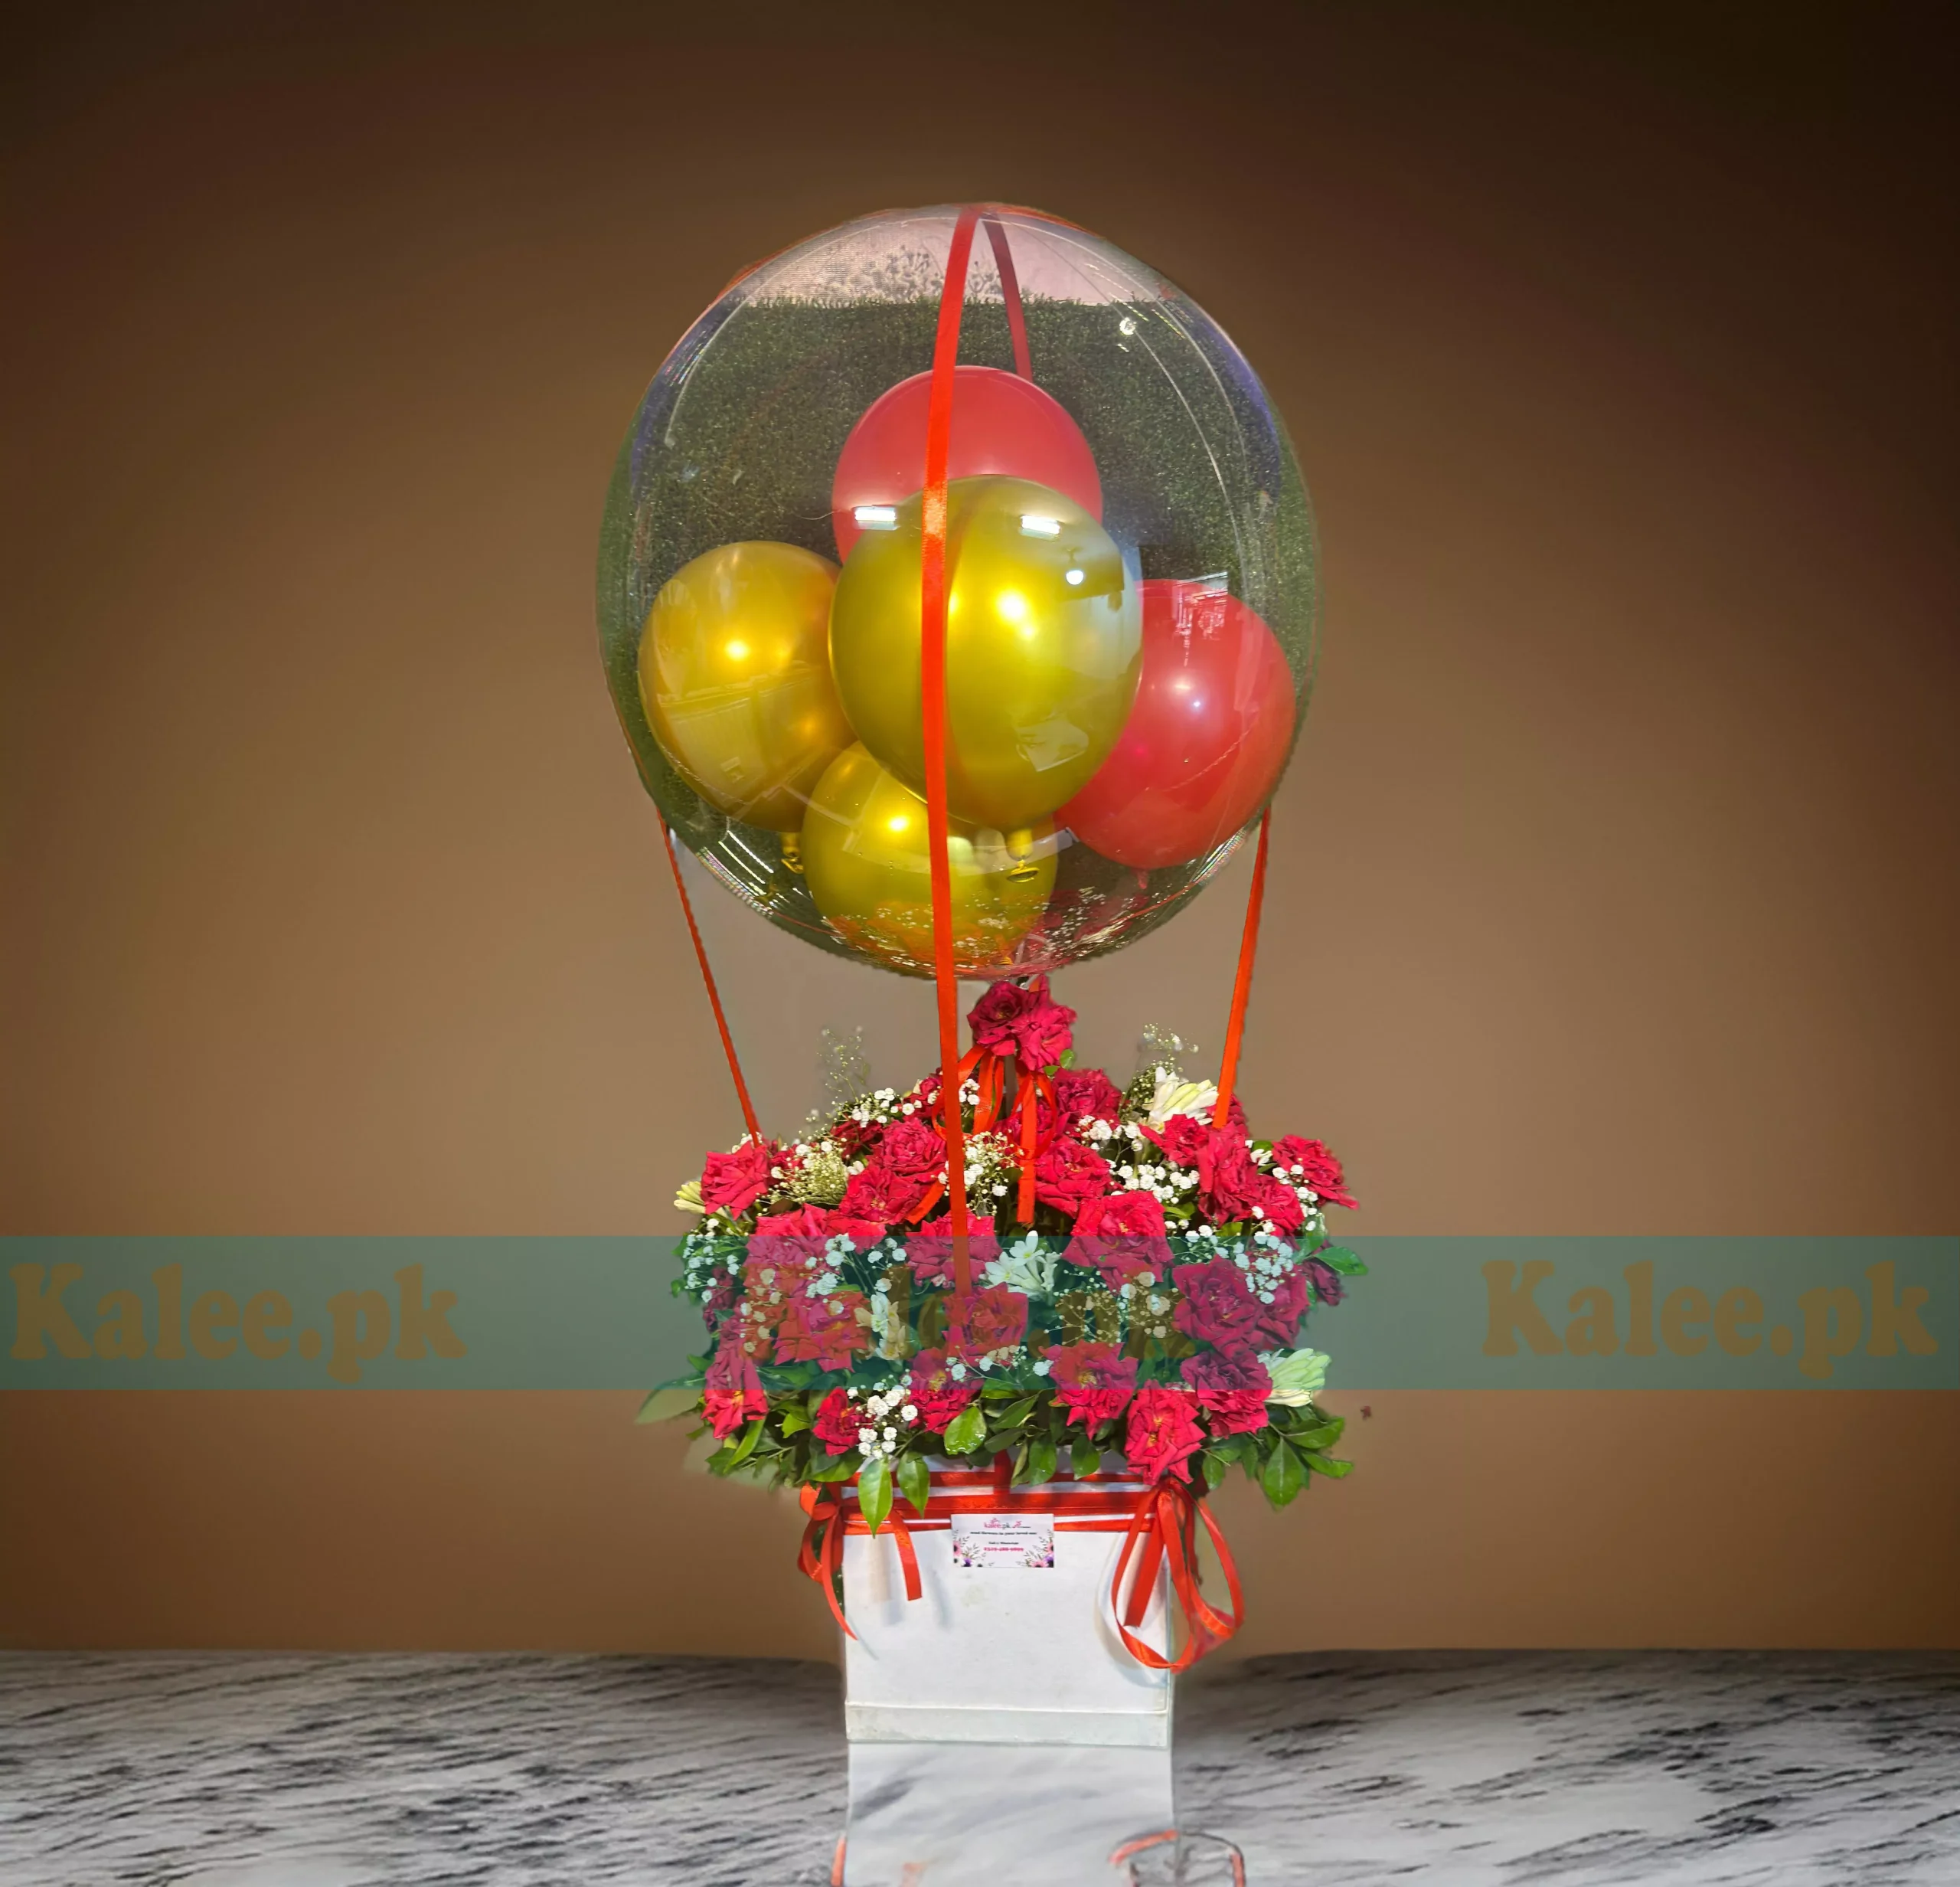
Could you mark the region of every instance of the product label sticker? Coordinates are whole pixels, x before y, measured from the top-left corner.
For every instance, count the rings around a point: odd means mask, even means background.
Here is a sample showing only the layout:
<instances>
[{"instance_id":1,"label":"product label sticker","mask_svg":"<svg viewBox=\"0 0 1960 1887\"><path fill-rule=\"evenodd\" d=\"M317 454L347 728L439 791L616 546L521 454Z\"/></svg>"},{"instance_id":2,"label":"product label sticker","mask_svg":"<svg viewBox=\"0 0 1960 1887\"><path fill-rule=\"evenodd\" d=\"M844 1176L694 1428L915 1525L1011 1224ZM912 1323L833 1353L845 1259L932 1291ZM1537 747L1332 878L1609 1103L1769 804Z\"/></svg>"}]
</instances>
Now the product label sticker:
<instances>
[{"instance_id":1,"label":"product label sticker","mask_svg":"<svg viewBox=\"0 0 1960 1887\"><path fill-rule=\"evenodd\" d=\"M1054 1526L1052 1516L1001 1513L982 1513L952 1516L951 1524L953 1563L956 1567L974 1569L999 1568L1052 1568L1054 1565Z\"/></svg>"}]
</instances>

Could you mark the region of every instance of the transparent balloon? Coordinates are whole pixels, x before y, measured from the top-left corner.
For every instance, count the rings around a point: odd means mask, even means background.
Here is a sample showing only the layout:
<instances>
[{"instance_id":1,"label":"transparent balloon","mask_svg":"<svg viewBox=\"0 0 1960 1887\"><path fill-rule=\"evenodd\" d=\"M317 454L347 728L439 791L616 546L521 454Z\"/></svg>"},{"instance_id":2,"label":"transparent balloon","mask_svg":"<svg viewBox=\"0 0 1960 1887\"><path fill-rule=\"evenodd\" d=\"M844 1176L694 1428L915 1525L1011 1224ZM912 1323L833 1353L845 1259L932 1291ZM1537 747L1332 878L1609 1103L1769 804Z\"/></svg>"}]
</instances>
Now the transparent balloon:
<instances>
[{"instance_id":1,"label":"transparent balloon","mask_svg":"<svg viewBox=\"0 0 1960 1887\"><path fill-rule=\"evenodd\" d=\"M1269 801L1297 742L1312 682L1318 599L1309 501L1283 427L1252 369L1217 324L1155 271L1091 234L1031 211L988 209L965 283L948 466L947 775L956 966L963 977L1019 976L1107 954L1161 927L1217 873ZM598 570L600 639L610 688L643 781L675 834L726 888L777 927L825 950L916 976L933 973L933 932L919 705L921 517L929 372L957 208L874 214L809 239L739 277L673 349L645 397L624 442L607 499Z\"/></svg>"}]
</instances>

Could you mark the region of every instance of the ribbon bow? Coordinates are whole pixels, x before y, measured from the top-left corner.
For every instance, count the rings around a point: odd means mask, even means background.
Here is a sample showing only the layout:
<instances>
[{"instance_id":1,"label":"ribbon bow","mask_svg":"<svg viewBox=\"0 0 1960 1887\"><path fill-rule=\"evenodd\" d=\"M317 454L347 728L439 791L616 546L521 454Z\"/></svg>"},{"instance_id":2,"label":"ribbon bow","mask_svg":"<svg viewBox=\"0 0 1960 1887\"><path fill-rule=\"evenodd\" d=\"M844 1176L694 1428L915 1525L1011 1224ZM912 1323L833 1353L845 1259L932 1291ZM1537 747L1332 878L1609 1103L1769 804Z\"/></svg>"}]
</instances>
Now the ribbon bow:
<instances>
[{"instance_id":1,"label":"ribbon bow","mask_svg":"<svg viewBox=\"0 0 1960 1887\"><path fill-rule=\"evenodd\" d=\"M1059 1107L1053 1082L1045 1072L988 1048L976 1046L969 1050L957 1065L950 1089L956 1097L969 1078L975 1080L978 1088L972 1130L978 1133L993 1127L1003 1117L1006 1071L1011 1065L1017 1070L1017 1090L1012 1101L1005 1104L1005 1117L1014 1122L1021 1153L1017 1216L1021 1225L1031 1224L1034 1204L1034 1168L1040 1153L1051 1144L1060 1127ZM914 1223L922 1220L944 1195L944 1182L934 1186L910 1216ZM945 1133L946 1084L943 1083L928 1113ZM1039 1130L1039 1107L1044 1100L1055 1118L1045 1136Z\"/></svg>"},{"instance_id":2,"label":"ribbon bow","mask_svg":"<svg viewBox=\"0 0 1960 1887\"><path fill-rule=\"evenodd\" d=\"M1111 1604L1125 1647L1145 1667L1180 1674L1237 1633L1243 1619L1243 1597L1236 1566L1223 1537L1201 1498L1181 1481L1167 1479L1153 1484L1132 1503L1128 1495L1098 1489L1065 1502L1044 1489L1024 1490L1014 1504L1031 1510L1053 1512L1067 1531L1125 1531L1125 1536L1111 1584ZM819 1584L844 1634L855 1639L842 1605L841 1579L844 1543L848 1535L867 1535L871 1531L848 1484L804 1487L800 1497L808 1519L798 1561L799 1570ZM1185 1619L1185 1647L1173 1657L1158 1652L1137 1634L1155 1591L1159 1569L1168 1565L1172 1597ZM1005 1454L996 1457L991 1491L934 1495L916 1520L933 1531L949 1526L955 1513L997 1509L1008 1490ZM1222 1613L1203 1597L1197 1553L1197 1527L1201 1522L1217 1552L1230 1593L1230 1611ZM923 1586L912 1531L895 1506L884 1522L897 1545L908 1601L923 1598Z\"/></svg>"}]
</instances>

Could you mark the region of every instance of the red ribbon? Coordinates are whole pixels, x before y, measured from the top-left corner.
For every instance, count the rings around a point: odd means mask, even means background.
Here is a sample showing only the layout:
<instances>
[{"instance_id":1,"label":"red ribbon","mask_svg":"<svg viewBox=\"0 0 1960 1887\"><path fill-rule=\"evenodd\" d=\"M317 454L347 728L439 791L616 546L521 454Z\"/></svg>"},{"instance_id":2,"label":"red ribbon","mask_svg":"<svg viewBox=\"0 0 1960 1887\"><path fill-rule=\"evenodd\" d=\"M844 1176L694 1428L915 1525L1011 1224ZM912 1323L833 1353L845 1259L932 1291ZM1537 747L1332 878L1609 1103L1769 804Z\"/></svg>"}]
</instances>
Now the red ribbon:
<instances>
[{"instance_id":1,"label":"red ribbon","mask_svg":"<svg viewBox=\"0 0 1960 1887\"><path fill-rule=\"evenodd\" d=\"M1125 1532L1125 1538L1111 1584L1111 1602L1122 1643L1145 1667L1179 1674L1236 1634L1242 1623L1243 1597L1236 1566L1225 1539L1203 1500L1184 1482L1167 1477L1135 1495L1119 1476L1093 1475L1022 1490L1011 1496L1013 1511L1054 1514L1059 1532ZM1001 1511L1009 1495L1010 1458L1004 1450L989 1471L956 1470L934 1474L935 1492L910 1522L893 1507L885 1521L899 1551L908 1601L923 1596L913 1533L946 1529L956 1515ZM872 1532L851 1484L834 1483L804 1488L801 1497L808 1519L798 1561L799 1569L819 1584L842 1630L855 1639L842 1606L841 1576L844 1539ZM1168 1566L1173 1599L1184 1616L1185 1644L1174 1657L1159 1653L1137 1635L1155 1590L1158 1571ZM1230 1594L1230 1613L1217 1610L1202 1595L1196 1530L1201 1522L1217 1555Z\"/></svg>"}]
</instances>

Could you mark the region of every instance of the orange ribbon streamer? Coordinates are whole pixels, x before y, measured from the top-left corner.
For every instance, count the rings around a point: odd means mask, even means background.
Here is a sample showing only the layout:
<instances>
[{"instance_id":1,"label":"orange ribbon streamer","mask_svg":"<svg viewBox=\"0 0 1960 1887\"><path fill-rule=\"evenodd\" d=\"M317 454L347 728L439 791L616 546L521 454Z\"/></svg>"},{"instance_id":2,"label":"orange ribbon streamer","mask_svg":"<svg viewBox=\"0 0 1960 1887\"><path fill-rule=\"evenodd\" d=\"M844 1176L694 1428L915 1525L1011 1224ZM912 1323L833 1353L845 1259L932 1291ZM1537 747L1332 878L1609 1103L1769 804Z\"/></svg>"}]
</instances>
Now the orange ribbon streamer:
<instances>
[{"instance_id":1,"label":"orange ribbon streamer","mask_svg":"<svg viewBox=\"0 0 1960 1887\"><path fill-rule=\"evenodd\" d=\"M672 836L663 817L658 822L707 996L709 999L750 1140L760 1142L762 1136L707 953L680 868Z\"/></svg>"},{"instance_id":2,"label":"orange ribbon streamer","mask_svg":"<svg viewBox=\"0 0 1960 1887\"><path fill-rule=\"evenodd\" d=\"M1228 1123L1240 1058L1260 923L1267 859L1270 805L1262 815L1236 976L1213 1123L1215 1129L1223 1129Z\"/></svg>"},{"instance_id":3,"label":"orange ribbon streamer","mask_svg":"<svg viewBox=\"0 0 1960 1887\"><path fill-rule=\"evenodd\" d=\"M1123 1643L1141 1664L1177 1675L1233 1637L1242 1624L1243 1596L1236 1567L1226 1541L1201 1497L1183 1482L1167 1477L1135 1495L1118 1476L1095 1475L1024 1489L1011 1496L1014 1511L1053 1514L1059 1531L1125 1533L1111 1587L1111 1604ZM923 1596L913 1532L947 1529L956 1515L1000 1511L1009 1494L1010 1457L1003 1451L991 1470L936 1473L934 1483L950 1491L934 1493L908 1522L896 1500L885 1522L898 1549L909 1601ZM805 1487L800 1497L808 1519L798 1561L799 1570L819 1583L842 1630L855 1639L841 1604L842 1559L846 1537L871 1535L871 1529L849 1483ZM1172 1596L1185 1621L1185 1646L1174 1657L1159 1653L1137 1635L1155 1590L1159 1570L1168 1566ZM1230 1611L1220 1611L1202 1596L1196 1531L1201 1522L1211 1541L1230 1593Z\"/></svg>"}]
</instances>

